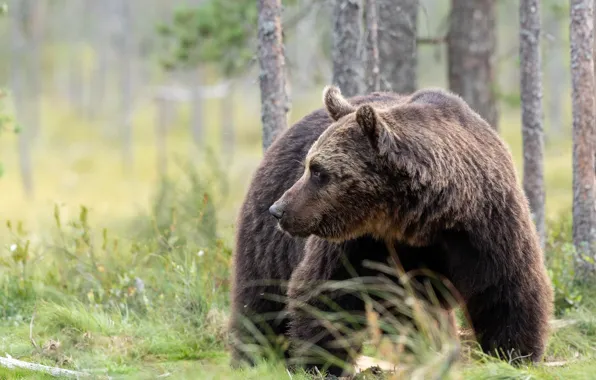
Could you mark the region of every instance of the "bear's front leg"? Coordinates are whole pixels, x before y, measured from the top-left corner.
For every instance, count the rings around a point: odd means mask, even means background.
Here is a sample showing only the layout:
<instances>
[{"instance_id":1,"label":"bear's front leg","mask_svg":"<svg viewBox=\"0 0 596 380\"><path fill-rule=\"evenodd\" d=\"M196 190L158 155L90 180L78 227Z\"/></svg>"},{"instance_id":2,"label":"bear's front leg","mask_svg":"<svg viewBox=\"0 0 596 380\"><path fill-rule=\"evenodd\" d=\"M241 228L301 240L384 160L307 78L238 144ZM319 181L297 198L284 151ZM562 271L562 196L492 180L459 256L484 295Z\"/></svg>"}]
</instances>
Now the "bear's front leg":
<instances>
[{"instance_id":1,"label":"bear's front leg","mask_svg":"<svg viewBox=\"0 0 596 380\"><path fill-rule=\"evenodd\" d=\"M321 372L325 371L331 375L339 376L353 370L354 361L361 350L362 344L358 341L356 332L365 326L364 315L365 305L356 292L350 292L337 286L333 287L333 282L351 278L350 263L345 259L350 256L347 251L348 244L334 244L312 237L307 244L305 257L293 274L289 284L288 299L290 326L291 353L290 364L292 368L298 366L316 372L315 367Z\"/></svg>"},{"instance_id":2,"label":"bear's front leg","mask_svg":"<svg viewBox=\"0 0 596 380\"><path fill-rule=\"evenodd\" d=\"M285 305L282 301L285 295L282 288L278 286L236 286L232 302L232 311L229 325L231 358L230 364L236 369L244 365L254 366L258 360L267 358L284 359L288 357L286 336L288 321L286 316Z\"/></svg>"},{"instance_id":3,"label":"bear's front leg","mask_svg":"<svg viewBox=\"0 0 596 380\"><path fill-rule=\"evenodd\" d=\"M497 356L514 364L526 361L536 362L540 360L544 353L547 341L550 310L549 303L548 283L542 277L528 281L522 278L523 284L515 281L494 285L469 298L467 305L468 310L476 336L484 352L494 356Z\"/></svg>"}]
</instances>

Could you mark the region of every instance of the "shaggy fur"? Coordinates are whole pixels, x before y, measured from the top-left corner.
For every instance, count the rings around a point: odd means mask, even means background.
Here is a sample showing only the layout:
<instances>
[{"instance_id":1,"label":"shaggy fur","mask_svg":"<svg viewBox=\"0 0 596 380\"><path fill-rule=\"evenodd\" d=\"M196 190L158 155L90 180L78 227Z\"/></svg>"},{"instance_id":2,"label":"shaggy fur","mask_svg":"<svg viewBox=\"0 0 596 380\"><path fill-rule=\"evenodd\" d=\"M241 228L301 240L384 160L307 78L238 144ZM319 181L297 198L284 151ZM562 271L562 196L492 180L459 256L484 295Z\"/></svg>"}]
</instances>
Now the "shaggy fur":
<instances>
[{"instance_id":1,"label":"shaggy fur","mask_svg":"<svg viewBox=\"0 0 596 380\"><path fill-rule=\"evenodd\" d=\"M291 337L292 349L283 343L279 346L286 356L298 357L308 367L325 365L319 348L350 362L360 346L342 347L332 343L339 337L326 330L313 314L304 311L304 305L328 311L329 305L313 294L318 281L349 279L355 275L347 269L346 263L360 276L376 276L362 264L364 260L387 262L387 245L394 245L406 272L427 267L450 281L463 299L479 342L485 352L494 353L496 348L511 357L521 356L536 361L542 357L546 344L549 318L552 311L552 291L545 269L536 231L531 219L527 201L517 181L511 154L497 133L458 96L436 89L421 90L409 96L384 93L345 100L336 87L327 87L324 93L326 112L319 110L307 116L277 139L268 151L252 182L240 215L234 264L232 332L235 363L249 358L241 353L256 335L241 324L242 316L258 324L265 314L269 320L259 326L259 331L269 333L269 338L256 345L276 341L276 336ZM364 313L364 303L352 294L330 291L326 296L343 309L355 314ZM271 280L290 281L288 290L278 284L250 286L252 281ZM338 365L331 365L328 372L338 375L343 371ZM267 295L286 296L289 300L267 300Z\"/></svg>"}]
</instances>

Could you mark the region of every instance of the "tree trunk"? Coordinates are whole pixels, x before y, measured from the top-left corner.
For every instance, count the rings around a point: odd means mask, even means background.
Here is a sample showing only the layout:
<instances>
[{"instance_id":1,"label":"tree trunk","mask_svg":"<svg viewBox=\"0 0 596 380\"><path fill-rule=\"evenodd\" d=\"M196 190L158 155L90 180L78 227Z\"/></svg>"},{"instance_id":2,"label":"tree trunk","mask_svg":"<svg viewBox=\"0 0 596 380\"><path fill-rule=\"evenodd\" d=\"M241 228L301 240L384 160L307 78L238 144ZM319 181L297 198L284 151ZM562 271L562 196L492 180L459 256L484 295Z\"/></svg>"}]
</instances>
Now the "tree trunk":
<instances>
[{"instance_id":1,"label":"tree trunk","mask_svg":"<svg viewBox=\"0 0 596 380\"><path fill-rule=\"evenodd\" d=\"M573 238L575 247L580 255L592 255L593 249L595 221L595 202L594 187L595 175L594 171L595 149L594 143L596 122L595 112L593 50L593 0L572 0L570 9L571 21L570 29L571 51L572 87L573 141ZM593 266L580 257L577 261L577 272L580 278L586 279L587 275L593 271Z\"/></svg>"},{"instance_id":2,"label":"tree trunk","mask_svg":"<svg viewBox=\"0 0 596 380\"><path fill-rule=\"evenodd\" d=\"M83 61L81 58L83 52L82 49L84 45L84 39L81 34L86 25L84 25L81 19L84 10L82 1L78 0L73 0L65 11L66 11L70 19L70 24L72 29L67 31L69 64L68 62L68 98L69 104L77 114L82 114L84 95L84 72Z\"/></svg>"},{"instance_id":3,"label":"tree trunk","mask_svg":"<svg viewBox=\"0 0 596 380\"><path fill-rule=\"evenodd\" d=\"M334 85L338 86L343 94L347 97L355 96L360 92L361 70L361 60L357 58L359 49L359 43L361 28L361 5L360 0L335 0L333 15L333 50L332 54L333 68L332 81Z\"/></svg>"},{"instance_id":4,"label":"tree trunk","mask_svg":"<svg viewBox=\"0 0 596 380\"><path fill-rule=\"evenodd\" d=\"M560 15L550 13L546 19L546 23L545 28L548 34L551 35L554 41L550 42L547 52L548 59L545 61L547 74L545 78L548 82L546 90L548 95L547 118L549 125L549 132L557 136L562 136L564 127L563 114L564 95L568 87L568 78L562 73L566 72L564 57L566 49L561 49L564 45L562 30L562 23Z\"/></svg>"},{"instance_id":5,"label":"tree trunk","mask_svg":"<svg viewBox=\"0 0 596 380\"><path fill-rule=\"evenodd\" d=\"M197 68L190 71L189 76L190 74L189 82L192 86L191 95L191 132L195 147L195 148L199 149L204 146L203 141L204 136L203 131L203 101L200 89L202 82L202 73L200 69Z\"/></svg>"},{"instance_id":6,"label":"tree trunk","mask_svg":"<svg viewBox=\"0 0 596 380\"><path fill-rule=\"evenodd\" d=\"M231 82L227 95L221 98L221 121L222 151L224 155L226 165L230 165L233 161L235 139L234 116L234 84Z\"/></svg>"},{"instance_id":7,"label":"tree trunk","mask_svg":"<svg viewBox=\"0 0 596 380\"><path fill-rule=\"evenodd\" d=\"M416 42L417 30L417 19L419 0L376 0L378 5L378 33L381 83L379 88L383 91L394 91L400 93L409 93L415 91L417 86L417 46Z\"/></svg>"},{"instance_id":8,"label":"tree trunk","mask_svg":"<svg viewBox=\"0 0 596 380\"><path fill-rule=\"evenodd\" d=\"M494 60L496 45L495 10L495 0L452 0L452 6L448 36L448 66L449 86L451 90L459 95L494 128L498 130L498 112L494 90L495 83Z\"/></svg>"},{"instance_id":9,"label":"tree trunk","mask_svg":"<svg viewBox=\"0 0 596 380\"><path fill-rule=\"evenodd\" d=\"M380 90L380 68L379 55L378 32L377 0L364 0L364 6L366 25L366 45L364 61L366 64L365 84L367 93L378 91Z\"/></svg>"},{"instance_id":10,"label":"tree trunk","mask_svg":"<svg viewBox=\"0 0 596 380\"><path fill-rule=\"evenodd\" d=\"M88 0L87 6L95 16L92 35L92 42L95 58L94 66L88 93L87 116L92 119L104 114L105 106L105 97L108 86L109 72L111 53L108 34L109 25L106 25L105 19L111 16L110 12L106 12L106 8L105 4L97 3L93 0Z\"/></svg>"},{"instance_id":11,"label":"tree trunk","mask_svg":"<svg viewBox=\"0 0 596 380\"><path fill-rule=\"evenodd\" d=\"M27 109L28 99L26 65L27 57L30 41L26 32L26 25L31 6L30 2L26 1L13 0L11 4L12 14L12 56L11 81L12 93L16 111L16 121L20 128L18 144L20 168L24 192L27 197L31 198L33 195L33 181L31 151L31 113Z\"/></svg>"},{"instance_id":12,"label":"tree trunk","mask_svg":"<svg viewBox=\"0 0 596 380\"><path fill-rule=\"evenodd\" d=\"M132 66L133 62L132 45L132 33L133 35L131 5L129 0L118 0L117 10L119 21L119 56L120 60L119 64L120 72L120 115L123 161L125 170L131 170L133 163L133 147L132 124L133 92L133 73Z\"/></svg>"},{"instance_id":13,"label":"tree trunk","mask_svg":"<svg viewBox=\"0 0 596 380\"><path fill-rule=\"evenodd\" d=\"M544 143L542 105L541 63L540 46L540 0L521 0L520 5L520 65L521 87L522 117L522 131L524 156L523 165L523 184L525 193L528 198L534 221L543 247L545 242L545 205L543 155Z\"/></svg>"},{"instance_id":14,"label":"tree trunk","mask_svg":"<svg viewBox=\"0 0 596 380\"><path fill-rule=\"evenodd\" d=\"M258 57L260 69L261 114L263 133L263 150L267 149L281 131L285 130L287 125L287 98L284 71L285 63L282 39L281 14L281 0L258 0Z\"/></svg>"},{"instance_id":15,"label":"tree trunk","mask_svg":"<svg viewBox=\"0 0 596 380\"><path fill-rule=\"evenodd\" d=\"M28 103L27 107L30 114L30 127L31 133L30 138L31 144L36 140L41 131L41 96L43 91L42 80L42 61L41 57L42 53L44 36L46 8L47 6L46 2L26 0L30 3L26 5L30 10L26 24L27 34L30 45L27 62L29 67L27 75L28 79Z\"/></svg>"},{"instance_id":16,"label":"tree trunk","mask_svg":"<svg viewBox=\"0 0 596 380\"><path fill-rule=\"evenodd\" d=\"M156 98L156 110L157 114L156 121L156 156L158 173L162 178L166 176L167 172L167 145L168 125L170 121L170 115L172 110L172 106L168 100L164 98Z\"/></svg>"}]
</instances>

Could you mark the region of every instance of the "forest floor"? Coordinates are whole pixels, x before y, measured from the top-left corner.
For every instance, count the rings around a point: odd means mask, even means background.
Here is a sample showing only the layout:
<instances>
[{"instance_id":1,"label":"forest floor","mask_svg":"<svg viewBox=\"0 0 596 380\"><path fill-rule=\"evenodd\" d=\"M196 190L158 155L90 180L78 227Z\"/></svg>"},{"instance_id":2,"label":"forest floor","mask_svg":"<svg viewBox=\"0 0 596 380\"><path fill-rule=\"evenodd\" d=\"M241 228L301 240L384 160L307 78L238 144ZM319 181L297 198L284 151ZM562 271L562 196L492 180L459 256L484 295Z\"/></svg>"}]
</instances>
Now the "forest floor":
<instances>
[{"instance_id":1,"label":"forest floor","mask_svg":"<svg viewBox=\"0 0 596 380\"><path fill-rule=\"evenodd\" d=\"M136 118L135 161L130 173L122 167L117 142L52 102L48 118L34 150L35 199L25 197L21 189L15 138L4 134L0 140L0 158L6 173L0 180L0 320L0 358L8 356L22 361L84 372L106 378L238 379L307 379L307 374L288 374L280 364L266 363L250 370L236 371L229 369L225 338L229 306L229 273L235 216L252 174L261 157L258 129L247 120L259 120L255 110L239 110L237 144L232 162L224 163L204 155L191 168L182 163L169 163L168 180L161 181L156 173L155 141L151 133L151 111ZM447 367L447 379L589 379L596 373L596 288L574 284L570 221L571 199L571 138L567 135L548 139L545 161L549 236L545 254L550 275L556 290L557 310L544 363L516 368L503 361L472 357L465 350L463 359L452 364L444 359L442 350L422 349L413 357L394 357L367 347L366 354L404 367L408 378L431 379ZM168 150L171 156L187 159L193 150L183 126L186 120L184 114L169 133ZM503 120L501 133L510 145L518 167L521 171L521 132L517 112L512 112ZM0 368L0 379L44 378L40 372ZM215 150L220 151L216 121L208 119L206 132ZM315 102L294 108L294 120L319 104Z\"/></svg>"}]
</instances>

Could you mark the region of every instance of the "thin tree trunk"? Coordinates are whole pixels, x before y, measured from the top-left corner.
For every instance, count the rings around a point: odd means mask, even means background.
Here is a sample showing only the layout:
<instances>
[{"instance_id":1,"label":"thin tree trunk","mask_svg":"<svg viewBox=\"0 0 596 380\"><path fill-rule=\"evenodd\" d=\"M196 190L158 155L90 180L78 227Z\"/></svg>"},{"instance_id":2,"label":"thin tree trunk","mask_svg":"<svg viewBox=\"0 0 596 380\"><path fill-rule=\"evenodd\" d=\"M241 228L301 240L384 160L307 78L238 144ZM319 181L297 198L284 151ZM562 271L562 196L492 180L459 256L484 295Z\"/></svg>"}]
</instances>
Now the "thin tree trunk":
<instances>
[{"instance_id":1,"label":"thin tree trunk","mask_svg":"<svg viewBox=\"0 0 596 380\"><path fill-rule=\"evenodd\" d=\"M81 111L80 107L84 92L83 87L83 70L81 66L81 52L78 47L79 43L73 43L70 47L69 55L70 55L68 71L69 75L69 102L71 107L77 112Z\"/></svg>"},{"instance_id":2,"label":"thin tree trunk","mask_svg":"<svg viewBox=\"0 0 596 380\"><path fill-rule=\"evenodd\" d=\"M594 187L595 175L594 171L595 149L594 143L596 122L594 93L595 89L594 76L593 47L593 0L572 0L570 9L571 21L570 29L571 51L572 86L573 139L573 236L574 244L579 254L591 255L593 251L595 220L595 200ZM584 280L594 270L593 266L580 257L577 261L577 274Z\"/></svg>"},{"instance_id":3,"label":"thin tree trunk","mask_svg":"<svg viewBox=\"0 0 596 380\"><path fill-rule=\"evenodd\" d=\"M120 111L121 131L123 150L123 162L126 170L131 170L133 163L132 108L133 104L133 98L132 41L132 21L131 6L128 0L119 0L118 10L120 21L120 37L121 41L120 52L120 75L121 107Z\"/></svg>"},{"instance_id":4,"label":"thin tree trunk","mask_svg":"<svg viewBox=\"0 0 596 380\"><path fill-rule=\"evenodd\" d=\"M203 143L203 99L200 91L201 81L201 74L199 68L190 72L190 82L192 86L191 95L191 133L196 148L200 148Z\"/></svg>"},{"instance_id":5,"label":"thin tree trunk","mask_svg":"<svg viewBox=\"0 0 596 380\"><path fill-rule=\"evenodd\" d=\"M72 30L68 30L69 48L69 53L68 76L69 80L68 93L70 106L79 114L83 110L84 89L84 77L81 57L82 53L81 49L83 45L81 33L83 28L81 20L81 14L83 9L81 0L73 0L67 10L71 19Z\"/></svg>"},{"instance_id":6,"label":"thin tree trunk","mask_svg":"<svg viewBox=\"0 0 596 380\"><path fill-rule=\"evenodd\" d=\"M547 90L548 96L547 119L549 122L549 132L560 137L563 133L563 113L564 95L567 89L568 80L563 73L566 72L564 58L562 30L562 24L560 16L551 13L547 18L546 28L547 32L555 40L549 43L548 58L545 63L547 74L544 79L548 80Z\"/></svg>"},{"instance_id":7,"label":"thin tree trunk","mask_svg":"<svg viewBox=\"0 0 596 380\"><path fill-rule=\"evenodd\" d=\"M377 0L365 0L364 10L366 15L366 47L365 51L366 73L365 77L366 91L368 93L378 91L380 90L380 70L379 51L378 28Z\"/></svg>"},{"instance_id":8,"label":"thin tree trunk","mask_svg":"<svg viewBox=\"0 0 596 380\"><path fill-rule=\"evenodd\" d=\"M495 10L495 0L452 0L452 6L448 36L448 66L449 86L451 90L459 95L494 128L498 130L498 112L496 99L494 91L495 82L494 61L496 45Z\"/></svg>"},{"instance_id":9,"label":"thin tree trunk","mask_svg":"<svg viewBox=\"0 0 596 380\"><path fill-rule=\"evenodd\" d=\"M545 242L545 205L543 155L544 155L542 101L541 65L540 44L540 0L521 0L520 5L520 62L522 117L522 132L524 153L523 180L523 185L533 216L536 227L543 247Z\"/></svg>"},{"instance_id":10,"label":"thin tree trunk","mask_svg":"<svg viewBox=\"0 0 596 380\"><path fill-rule=\"evenodd\" d=\"M260 69L261 114L263 133L263 150L267 149L281 131L285 130L287 125L287 99L284 68L285 67L284 50L282 39L281 12L281 0L258 0L258 57Z\"/></svg>"},{"instance_id":11,"label":"thin tree trunk","mask_svg":"<svg viewBox=\"0 0 596 380\"><path fill-rule=\"evenodd\" d=\"M167 142L168 126L170 119L171 106L168 100L164 98L156 98L156 110L157 114L156 121L156 154L158 174L163 178L167 172Z\"/></svg>"},{"instance_id":12,"label":"thin tree trunk","mask_svg":"<svg viewBox=\"0 0 596 380\"><path fill-rule=\"evenodd\" d=\"M348 97L355 96L360 92L361 71L360 59L357 59L357 53L359 49L359 41L361 29L361 5L360 0L335 0L334 6L333 17L334 28L333 33L333 51L332 55L333 65L333 74L332 83L339 87L343 94Z\"/></svg>"},{"instance_id":13,"label":"thin tree trunk","mask_svg":"<svg viewBox=\"0 0 596 380\"><path fill-rule=\"evenodd\" d=\"M29 42L25 30L25 26L30 9L26 9L31 5L26 1L13 0L11 4L12 14L12 60L11 77L13 97L16 110L16 121L20 128L18 144L20 168L24 192L27 197L31 198L33 195L33 181L31 151L31 130L30 123L31 119L30 114L26 109L27 99L27 93L26 89L27 85L25 61L26 61Z\"/></svg>"},{"instance_id":14,"label":"thin tree trunk","mask_svg":"<svg viewBox=\"0 0 596 380\"><path fill-rule=\"evenodd\" d=\"M41 55L43 47L44 30L44 26L46 7L46 2L35 1L27 0L30 13L27 18L26 25L28 39L30 42L30 47L27 61L29 68L27 76L28 86L27 85L29 101L27 107L30 114L30 127L31 133L30 138L31 142L36 140L41 131L41 97L43 89L42 82L42 76Z\"/></svg>"},{"instance_id":15,"label":"thin tree trunk","mask_svg":"<svg viewBox=\"0 0 596 380\"><path fill-rule=\"evenodd\" d=\"M381 83L379 88L383 91L394 91L400 93L409 93L415 91L417 87L417 46L416 42L417 30L418 0L376 0L378 5L378 33Z\"/></svg>"},{"instance_id":16,"label":"thin tree trunk","mask_svg":"<svg viewBox=\"0 0 596 380\"><path fill-rule=\"evenodd\" d=\"M232 83L228 89L227 96L221 97L221 127L222 137L223 153L226 160L226 164L231 164L234 151L235 136L234 131L234 88Z\"/></svg>"},{"instance_id":17,"label":"thin tree trunk","mask_svg":"<svg viewBox=\"0 0 596 380\"><path fill-rule=\"evenodd\" d=\"M93 19L94 26L93 29L93 38L92 42L96 59L89 89L87 109L88 111L88 117L92 119L102 115L105 109L105 97L108 84L109 59L111 56L108 34L105 19L111 16L110 12L106 12L106 5L94 2L96 0L88 0L88 6L95 15Z\"/></svg>"}]
</instances>

